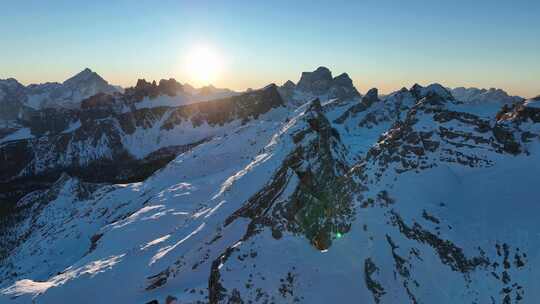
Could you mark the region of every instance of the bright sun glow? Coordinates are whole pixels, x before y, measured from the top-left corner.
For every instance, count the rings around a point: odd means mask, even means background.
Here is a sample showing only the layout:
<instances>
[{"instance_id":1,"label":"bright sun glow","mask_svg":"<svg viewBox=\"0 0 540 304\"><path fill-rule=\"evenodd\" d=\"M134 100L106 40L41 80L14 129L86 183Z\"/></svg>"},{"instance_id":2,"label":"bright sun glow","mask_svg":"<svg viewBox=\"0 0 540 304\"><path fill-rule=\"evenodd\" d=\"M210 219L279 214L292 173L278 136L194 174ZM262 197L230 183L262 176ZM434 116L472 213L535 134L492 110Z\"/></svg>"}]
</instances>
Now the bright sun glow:
<instances>
[{"instance_id":1,"label":"bright sun glow","mask_svg":"<svg viewBox=\"0 0 540 304\"><path fill-rule=\"evenodd\" d=\"M223 63L222 59L217 51L207 46L199 46L194 48L188 53L185 64L187 71L195 85L207 85L215 82L219 77Z\"/></svg>"}]
</instances>

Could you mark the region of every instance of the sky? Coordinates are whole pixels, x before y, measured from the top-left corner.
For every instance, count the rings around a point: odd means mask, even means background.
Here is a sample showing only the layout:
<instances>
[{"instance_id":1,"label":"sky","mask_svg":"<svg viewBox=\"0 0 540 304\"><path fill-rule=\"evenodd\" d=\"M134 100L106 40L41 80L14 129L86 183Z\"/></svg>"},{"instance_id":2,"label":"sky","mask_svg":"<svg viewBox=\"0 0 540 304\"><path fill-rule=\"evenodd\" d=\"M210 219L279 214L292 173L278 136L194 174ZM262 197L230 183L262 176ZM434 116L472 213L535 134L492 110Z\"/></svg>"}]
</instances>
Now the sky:
<instances>
[{"instance_id":1,"label":"sky","mask_svg":"<svg viewBox=\"0 0 540 304\"><path fill-rule=\"evenodd\" d=\"M540 0L488 1L482 0L426 1L410 0L406 1L372 0L342 1L252 1L237 0L231 1L120 1L0 0L0 78L14 77L24 84L64 80L87 67L95 71L111 83L126 87L134 85L138 78L152 79L171 78L197 85L206 84L194 71L189 62L200 49L211 50L213 60L195 59L206 69L212 70L212 85L239 90L262 87L272 82L280 84L289 79L297 82L302 71L313 71L319 66L327 66L336 75L347 71L361 93L375 86L385 93L418 83L425 85L435 82L452 87L500 87L513 94L529 97L540 95Z\"/></svg>"}]
</instances>

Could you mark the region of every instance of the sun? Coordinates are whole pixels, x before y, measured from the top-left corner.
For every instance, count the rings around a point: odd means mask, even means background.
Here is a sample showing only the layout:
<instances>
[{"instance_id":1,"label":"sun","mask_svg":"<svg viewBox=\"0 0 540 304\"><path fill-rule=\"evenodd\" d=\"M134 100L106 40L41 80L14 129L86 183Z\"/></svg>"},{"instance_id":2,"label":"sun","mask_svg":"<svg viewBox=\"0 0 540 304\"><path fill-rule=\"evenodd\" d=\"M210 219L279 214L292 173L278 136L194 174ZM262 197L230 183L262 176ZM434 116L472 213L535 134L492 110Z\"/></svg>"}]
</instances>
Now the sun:
<instances>
[{"instance_id":1,"label":"sun","mask_svg":"<svg viewBox=\"0 0 540 304\"><path fill-rule=\"evenodd\" d=\"M185 60L185 65L190 78L191 78L195 85L206 85L214 83L219 77L223 65L223 61L218 52L213 48L206 46L196 46L190 50Z\"/></svg>"}]
</instances>

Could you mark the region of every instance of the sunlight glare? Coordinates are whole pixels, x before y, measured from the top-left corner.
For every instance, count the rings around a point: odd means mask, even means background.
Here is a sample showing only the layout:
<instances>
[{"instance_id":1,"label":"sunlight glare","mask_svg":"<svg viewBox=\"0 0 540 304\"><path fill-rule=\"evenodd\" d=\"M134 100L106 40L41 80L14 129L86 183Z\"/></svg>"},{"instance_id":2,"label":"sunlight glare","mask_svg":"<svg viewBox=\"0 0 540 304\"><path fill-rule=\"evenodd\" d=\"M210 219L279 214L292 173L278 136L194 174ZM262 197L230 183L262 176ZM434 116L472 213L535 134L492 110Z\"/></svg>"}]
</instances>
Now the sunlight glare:
<instances>
[{"instance_id":1,"label":"sunlight glare","mask_svg":"<svg viewBox=\"0 0 540 304\"><path fill-rule=\"evenodd\" d=\"M187 72L195 85L208 85L214 83L219 77L223 65L223 61L216 50L207 46L196 46L187 54L186 63Z\"/></svg>"}]
</instances>

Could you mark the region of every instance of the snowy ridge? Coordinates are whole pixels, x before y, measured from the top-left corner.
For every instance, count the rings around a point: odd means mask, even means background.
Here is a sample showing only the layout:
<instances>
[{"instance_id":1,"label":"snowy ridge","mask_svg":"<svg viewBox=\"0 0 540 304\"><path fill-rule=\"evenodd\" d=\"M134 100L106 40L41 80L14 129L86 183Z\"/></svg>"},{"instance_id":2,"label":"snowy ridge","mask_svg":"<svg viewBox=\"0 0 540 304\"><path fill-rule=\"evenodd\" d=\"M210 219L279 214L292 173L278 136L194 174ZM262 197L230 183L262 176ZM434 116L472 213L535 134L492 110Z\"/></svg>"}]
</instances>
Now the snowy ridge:
<instances>
[{"instance_id":1,"label":"snowy ridge","mask_svg":"<svg viewBox=\"0 0 540 304\"><path fill-rule=\"evenodd\" d=\"M508 95L508 93L501 89L492 88L488 89L469 88L459 87L451 90L452 95L458 100L468 103L474 104L475 103L492 103L509 104L519 102L525 100L521 97L517 96L512 96Z\"/></svg>"}]
</instances>

